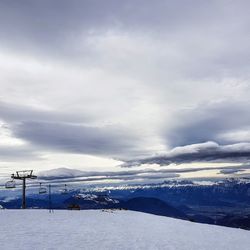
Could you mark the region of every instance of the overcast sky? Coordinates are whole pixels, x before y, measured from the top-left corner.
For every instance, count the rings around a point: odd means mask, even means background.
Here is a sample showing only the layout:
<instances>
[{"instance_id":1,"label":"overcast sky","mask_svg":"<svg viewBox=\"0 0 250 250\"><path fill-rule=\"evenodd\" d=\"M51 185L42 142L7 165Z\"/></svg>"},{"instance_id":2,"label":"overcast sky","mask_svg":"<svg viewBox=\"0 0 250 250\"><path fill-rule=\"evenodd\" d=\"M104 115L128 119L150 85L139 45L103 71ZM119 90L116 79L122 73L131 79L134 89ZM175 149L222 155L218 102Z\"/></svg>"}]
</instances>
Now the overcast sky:
<instances>
[{"instance_id":1,"label":"overcast sky","mask_svg":"<svg viewBox=\"0 0 250 250\"><path fill-rule=\"evenodd\" d=\"M21 169L31 168L40 171L61 167L65 167L87 171L129 171L134 168L149 174L147 169L166 169L205 168L202 172L203 176L225 175L238 176L234 166L240 166L241 173L249 174L250 148L250 26L250 1L161 0L157 1L141 0L69 0L10 0L0 0L0 174L5 175ZM156 174L165 176L161 170ZM193 172L193 176L197 176L198 170ZM228 170L220 169L228 165Z\"/></svg>"}]
</instances>

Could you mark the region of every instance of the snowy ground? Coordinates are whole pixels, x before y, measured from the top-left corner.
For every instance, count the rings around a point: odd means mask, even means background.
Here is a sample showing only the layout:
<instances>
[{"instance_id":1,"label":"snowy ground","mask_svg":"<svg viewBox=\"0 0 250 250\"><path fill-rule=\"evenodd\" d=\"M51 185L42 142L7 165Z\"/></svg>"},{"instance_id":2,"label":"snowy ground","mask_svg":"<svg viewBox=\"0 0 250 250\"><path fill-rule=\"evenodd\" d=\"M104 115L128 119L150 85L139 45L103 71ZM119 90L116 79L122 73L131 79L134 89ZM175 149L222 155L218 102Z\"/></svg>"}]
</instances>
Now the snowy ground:
<instances>
[{"instance_id":1,"label":"snowy ground","mask_svg":"<svg viewBox=\"0 0 250 250\"><path fill-rule=\"evenodd\" d=\"M0 210L0 249L6 250L11 249L19 250L60 249L65 249L69 250L74 249L111 249L115 250L122 249L170 249L177 250L181 249L196 250L200 250L204 249L211 250L233 250L237 249L244 250L250 249L250 232L239 229L235 229L217 226L200 224L164 217L129 211L124 211L104 212L100 210L74 211L55 211L51 214L45 210Z\"/></svg>"}]
</instances>

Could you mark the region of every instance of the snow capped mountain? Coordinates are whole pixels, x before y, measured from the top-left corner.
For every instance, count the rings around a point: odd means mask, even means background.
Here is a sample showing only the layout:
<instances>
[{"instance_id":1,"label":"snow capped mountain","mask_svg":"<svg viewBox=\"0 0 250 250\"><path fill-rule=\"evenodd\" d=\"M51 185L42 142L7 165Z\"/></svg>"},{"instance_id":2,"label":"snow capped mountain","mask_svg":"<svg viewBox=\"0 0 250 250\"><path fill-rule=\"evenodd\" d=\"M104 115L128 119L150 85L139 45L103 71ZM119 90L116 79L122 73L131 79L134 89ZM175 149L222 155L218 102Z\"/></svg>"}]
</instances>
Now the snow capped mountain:
<instances>
[{"instance_id":1,"label":"snow capped mountain","mask_svg":"<svg viewBox=\"0 0 250 250\"><path fill-rule=\"evenodd\" d=\"M110 198L109 196L105 195L86 194L79 193L73 196L74 200L75 199L87 201L92 201L96 203L102 204L103 205L114 204L118 204L119 202L118 200Z\"/></svg>"},{"instance_id":2,"label":"snow capped mountain","mask_svg":"<svg viewBox=\"0 0 250 250\"><path fill-rule=\"evenodd\" d=\"M53 213L43 210L1 210L0 215L1 226L0 229L0 235L1 249L36 250L58 249L62 250L77 249L85 249L89 250L102 249L123 249L158 249L191 250L197 249L208 250L235 250L236 248L242 250L248 250L250 243L250 232L245 230L228 228L219 226L201 224L175 219L165 217L130 211L106 210L95 210L77 211L57 210Z\"/></svg>"},{"instance_id":3,"label":"snow capped mountain","mask_svg":"<svg viewBox=\"0 0 250 250\"><path fill-rule=\"evenodd\" d=\"M115 186L112 184L92 185L88 185L84 182L72 183L66 181L79 179L79 176L87 176L91 173L62 168L43 173L43 180L50 182L56 175L60 182L52 184L52 191L51 198L53 209L68 209L71 207L77 207L81 209L126 209L166 216L177 218L181 218L197 222L205 223L250 229L250 218L249 214L250 208L250 186L249 179L244 178L238 179L229 179L209 181L173 180L167 180L161 183L120 185ZM49 204L48 193L43 195L39 194L39 185L33 186L29 186L27 197L27 206L30 208L48 208ZM0 205L8 209L16 209L21 207L21 192L19 188L15 190L0 192ZM61 192L65 182L67 183L67 193ZM91 174L99 175L99 172Z\"/></svg>"}]
</instances>

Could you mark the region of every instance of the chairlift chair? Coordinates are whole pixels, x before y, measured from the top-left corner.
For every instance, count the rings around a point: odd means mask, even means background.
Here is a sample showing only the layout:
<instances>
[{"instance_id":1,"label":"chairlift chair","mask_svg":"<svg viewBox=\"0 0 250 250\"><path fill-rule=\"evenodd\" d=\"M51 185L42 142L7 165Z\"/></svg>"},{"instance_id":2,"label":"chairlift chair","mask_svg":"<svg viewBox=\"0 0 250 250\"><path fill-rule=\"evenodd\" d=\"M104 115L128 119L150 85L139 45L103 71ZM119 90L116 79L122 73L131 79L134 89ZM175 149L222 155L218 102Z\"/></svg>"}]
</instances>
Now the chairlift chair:
<instances>
[{"instance_id":1,"label":"chairlift chair","mask_svg":"<svg viewBox=\"0 0 250 250\"><path fill-rule=\"evenodd\" d=\"M39 194L43 194L47 193L47 188L46 187L42 187L42 183L40 183Z\"/></svg>"},{"instance_id":2,"label":"chairlift chair","mask_svg":"<svg viewBox=\"0 0 250 250\"><path fill-rule=\"evenodd\" d=\"M14 180L10 180L12 181L7 181L5 184L5 188L9 189L17 187L16 186L16 184Z\"/></svg>"},{"instance_id":3,"label":"chairlift chair","mask_svg":"<svg viewBox=\"0 0 250 250\"><path fill-rule=\"evenodd\" d=\"M68 194L68 190L67 185L66 183L64 189L61 190L61 194L64 194L62 195L67 194Z\"/></svg>"}]
</instances>

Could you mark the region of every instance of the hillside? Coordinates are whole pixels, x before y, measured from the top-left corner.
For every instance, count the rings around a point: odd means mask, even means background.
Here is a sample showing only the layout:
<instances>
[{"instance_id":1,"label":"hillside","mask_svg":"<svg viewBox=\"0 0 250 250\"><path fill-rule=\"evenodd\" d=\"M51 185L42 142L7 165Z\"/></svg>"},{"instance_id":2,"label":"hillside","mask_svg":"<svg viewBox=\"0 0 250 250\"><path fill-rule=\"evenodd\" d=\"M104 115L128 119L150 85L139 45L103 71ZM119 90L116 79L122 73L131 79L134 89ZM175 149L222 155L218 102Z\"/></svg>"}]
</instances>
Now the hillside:
<instances>
[{"instance_id":1,"label":"hillside","mask_svg":"<svg viewBox=\"0 0 250 250\"><path fill-rule=\"evenodd\" d=\"M1 224L0 229L0 240L2 249L15 249L24 250L34 249L38 250L43 249L135 249L159 249L188 250L196 249L213 250L221 249L233 250L237 248L243 250L249 249L250 241L250 232L248 231L217 226L193 223L187 221L130 211L91 210L77 211L58 210L51 214L46 210L0 210L0 217Z\"/></svg>"}]
</instances>

